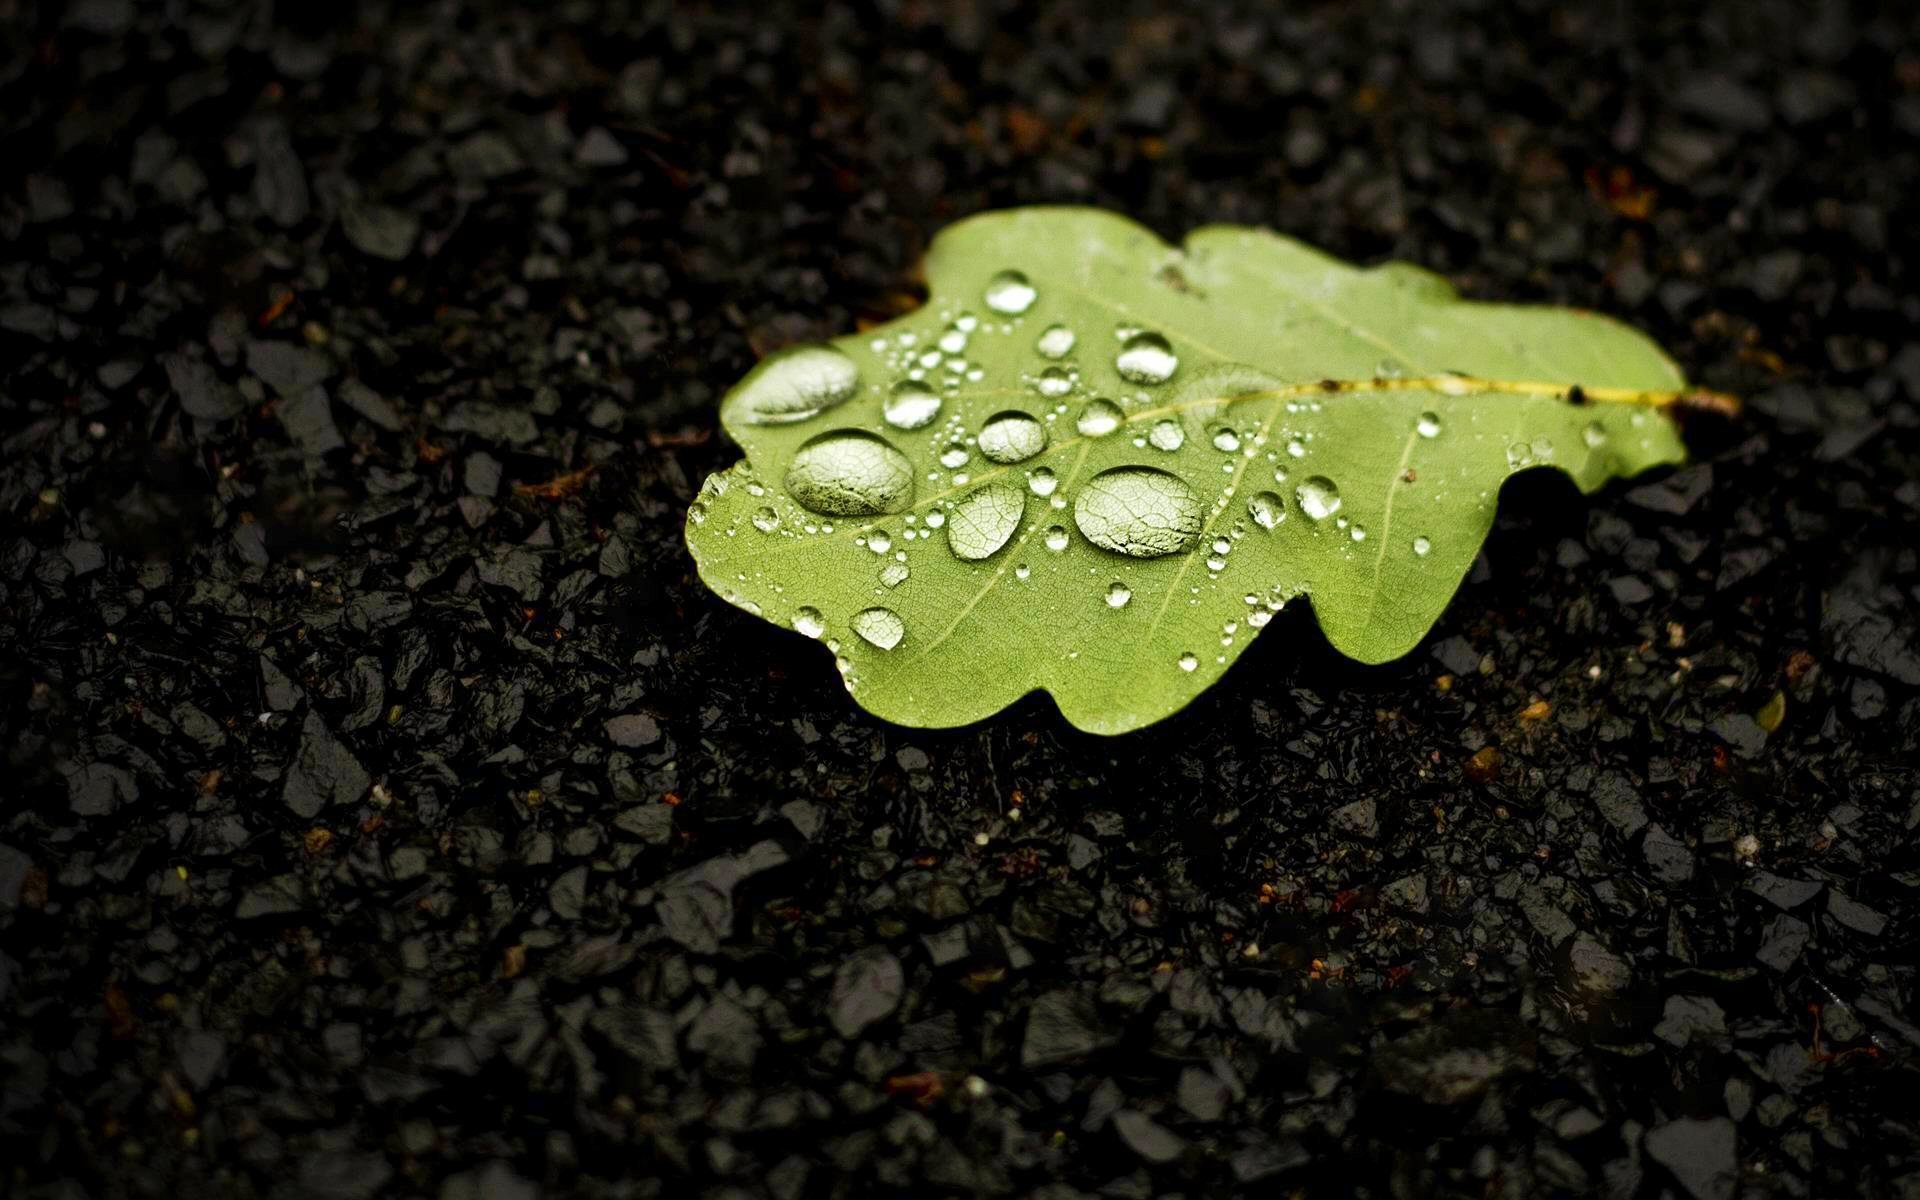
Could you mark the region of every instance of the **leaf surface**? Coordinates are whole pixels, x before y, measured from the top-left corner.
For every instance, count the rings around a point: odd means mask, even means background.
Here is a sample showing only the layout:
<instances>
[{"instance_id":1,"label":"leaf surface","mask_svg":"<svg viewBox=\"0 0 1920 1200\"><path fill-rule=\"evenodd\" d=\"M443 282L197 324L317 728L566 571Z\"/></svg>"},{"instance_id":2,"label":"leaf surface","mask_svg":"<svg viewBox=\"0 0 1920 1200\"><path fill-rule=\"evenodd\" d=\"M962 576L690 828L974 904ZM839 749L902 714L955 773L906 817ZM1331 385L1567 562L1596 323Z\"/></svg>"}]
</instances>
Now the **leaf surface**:
<instances>
[{"instance_id":1,"label":"leaf surface","mask_svg":"<svg viewBox=\"0 0 1920 1200\"><path fill-rule=\"evenodd\" d=\"M1438 618L1484 541L1504 479L1535 466L1565 471L1583 491L1685 456L1668 407L1688 393L1680 370L1643 334L1586 311L1462 301L1442 278L1404 263L1357 269L1283 236L1244 227L1203 227L1176 249L1127 219L1089 209L1035 208L978 215L940 233L927 258L930 297L922 309L872 331L769 356L723 399L722 424L746 452L742 462L708 480L690 511L686 537L705 582L733 604L827 642L852 696L874 714L908 726L947 727L984 718L1037 688L1051 694L1070 723L1101 734L1133 730L1179 710L1221 675L1283 603L1305 595L1334 647L1370 664L1406 654Z\"/></svg>"}]
</instances>

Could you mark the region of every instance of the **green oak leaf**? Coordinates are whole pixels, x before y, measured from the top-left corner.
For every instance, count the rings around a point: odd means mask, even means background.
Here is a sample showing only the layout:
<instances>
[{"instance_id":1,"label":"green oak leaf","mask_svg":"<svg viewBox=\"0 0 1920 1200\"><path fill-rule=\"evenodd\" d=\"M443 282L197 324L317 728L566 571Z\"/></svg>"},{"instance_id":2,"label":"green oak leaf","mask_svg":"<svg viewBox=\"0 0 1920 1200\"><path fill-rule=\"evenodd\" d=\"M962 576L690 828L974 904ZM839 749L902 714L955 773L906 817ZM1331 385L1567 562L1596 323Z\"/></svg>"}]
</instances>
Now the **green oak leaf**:
<instances>
[{"instance_id":1,"label":"green oak leaf","mask_svg":"<svg viewBox=\"0 0 1920 1200\"><path fill-rule=\"evenodd\" d=\"M1334 647L1369 664L1410 651L1443 611L1489 531L1502 481L1520 470L1551 466L1586 490L1685 456L1669 406L1692 397L1678 368L1645 336L1605 318L1574 310L1461 301L1441 277L1400 263L1360 270L1279 235L1240 226L1203 227L1177 249L1120 216L1080 208L1031 208L978 215L942 231L928 254L929 301L919 311L868 332L769 356L723 399L722 422L746 458L708 480L690 510L686 535L703 580L732 604L826 642L853 697L872 713L907 726L948 727L980 719L1040 688L1076 727L1108 735L1142 727L1178 711L1220 676L1285 602L1305 595Z\"/></svg>"}]
</instances>

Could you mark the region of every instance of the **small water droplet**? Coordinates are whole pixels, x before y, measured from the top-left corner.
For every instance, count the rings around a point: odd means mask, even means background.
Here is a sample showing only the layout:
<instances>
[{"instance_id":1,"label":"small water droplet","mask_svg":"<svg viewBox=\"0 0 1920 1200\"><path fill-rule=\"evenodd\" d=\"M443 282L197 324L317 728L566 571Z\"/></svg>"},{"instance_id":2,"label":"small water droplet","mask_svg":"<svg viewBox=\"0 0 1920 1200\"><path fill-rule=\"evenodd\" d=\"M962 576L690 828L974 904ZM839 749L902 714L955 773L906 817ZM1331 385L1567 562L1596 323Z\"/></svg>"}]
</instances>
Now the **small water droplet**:
<instances>
[{"instance_id":1,"label":"small water droplet","mask_svg":"<svg viewBox=\"0 0 1920 1200\"><path fill-rule=\"evenodd\" d=\"M913 466L903 454L880 438L863 432L843 431L818 436L801 447L788 466L785 482L786 490L799 504L822 515L845 516L878 515L900 511L911 503L914 489Z\"/></svg>"},{"instance_id":2,"label":"small water droplet","mask_svg":"<svg viewBox=\"0 0 1920 1200\"><path fill-rule=\"evenodd\" d=\"M1001 549L1014 534L1024 513L1025 497L1022 490L1003 480L996 480L970 493L954 504L948 526L949 547L956 557L966 560L984 560Z\"/></svg>"},{"instance_id":3,"label":"small water droplet","mask_svg":"<svg viewBox=\"0 0 1920 1200\"><path fill-rule=\"evenodd\" d=\"M949 328L939 339L936 344L939 349L946 354L953 355L962 354L966 349L969 341L967 333L957 328Z\"/></svg>"},{"instance_id":4,"label":"small water droplet","mask_svg":"<svg viewBox=\"0 0 1920 1200\"><path fill-rule=\"evenodd\" d=\"M1023 581L1027 580L1030 576L1031 570L1028 564L1022 563L1015 567L1015 575L1018 580Z\"/></svg>"},{"instance_id":5,"label":"small water droplet","mask_svg":"<svg viewBox=\"0 0 1920 1200\"><path fill-rule=\"evenodd\" d=\"M867 548L876 554L885 555L892 549L892 538L886 529L876 529L867 535Z\"/></svg>"},{"instance_id":6,"label":"small water droplet","mask_svg":"<svg viewBox=\"0 0 1920 1200\"><path fill-rule=\"evenodd\" d=\"M1430 539L1423 535L1413 538L1411 545L1414 554L1419 557L1425 557L1430 553L1432 546Z\"/></svg>"},{"instance_id":7,"label":"small water droplet","mask_svg":"<svg viewBox=\"0 0 1920 1200\"><path fill-rule=\"evenodd\" d=\"M1237 452L1241 445L1241 440L1237 432L1230 428L1222 426L1213 430L1211 436L1212 443L1217 450L1229 453Z\"/></svg>"},{"instance_id":8,"label":"small water droplet","mask_svg":"<svg viewBox=\"0 0 1920 1200\"><path fill-rule=\"evenodd\" d=\"M1178 421L1171 419L1163 419L1154 423L1147 438L1151 445L1160 450L1170 452L1179 450L1184 444L1185 436L1184 430Z\"/></svg>"},{"instance_id":9,"label":"small water droplet","mask_svg":"<svg viewBox=\"0 0 1920 1200\"><path fill-rule=\"evenodd\" d=\"M883 417L887 423L899 429L908 430L923 428L934 420L942 406L942 398L922 381L908 379L896 383L891 389L883 406Z\"/></svg>"},{"instance_id":10,"label":"small water droplet","mask_svg":"<svg viewBox=\"0 0 1920 1200\"><path fill-rule=\"evenodd\" d=\"M1037 299L1037 290L1033 287L1025 274L1016 270L1002 270L990 280L984 292L984 302L989 309L1001 315L1014 316L1024 314Z\"/></svg>"},{"instance_id":11,"label":"small water droplet","mask_svg":"<svg viewBox=\"0 0 1920 1200\"><path fill-rule=\"evenodd\" d=\"M1200 661L1192 652L1183 652L1178 660L1178 665L1181 670L1189 673L1195 671Z\"/></svg>"},{"instance_id":12,"label":"small water droplet","mask_svg":"<svg viewBox=\"0 0 1920 1200\"><path fill-rule=\"evenodd\" d=\"M1582 429L1582 438L1584 443L1587 447L1597 449L1606 443L1608 436L1604 427L1599 421L1591 421Z\"/></svg>"},{"instance_id":13,"label":"small water droplet","mask_svg":"<svg viewBox=\"0 0 1920 1200\"><path fill-rule=\"evenodd\" d=\"M1431 439L1439 436L1443 428L1441 420L1437 413L1430 411L1425 411L1420 414L1416 422L1416 430L1420 437Z\"/></svg>"},{"instance_id":14,"label":"small water droplet","mask_svg":"<svg viewBox=\"0 0 1920 1200\"><path fill-rule=\"evenodd\" d=\"M1123 419L1122 409L1107 399L1093 399L1081 411L1076 422L1076 428L1081 435L1089 437L1100 437L1111 433L1119 427Z\"/></svg>"},{"instance_id":15,"label":"small water droplet","mask_svg":"<svg viewBox=\"0 0 1920 1200\"><path fill-rule=\"evenodd\" d=\"M1053 525L1048 528L1044 536L1044 542L1048 550L1056 552L1064 551L1069 543L1069 535L1065 528L1059 525Z\"/></svg>"},{"instance_id":16,"label":"small water droplet","mask_svg":"<svg viewBox=\"0 0 1920 1200\"><path fill-rule=\"evenodd\" d=\"M1030 474L1028 482L1030 490L1037 496L1044 497L1052 496L1058 485L1057 477L1051 469L1046 467L1038 467Z\"/></svg>"},{"instance_id":17,"label":"small water droplet","mask_svg":"<svg viewBox=\"0 0 1920 1200\"><path fill-rule=\"evenodd\" d=\"M1438 381L1437 388L1444 394L1452 396L1463 396L1469 393L1472 385L1466 379L1456 375L1448 375L1443 377Z\"/></svg>"},{"instance_id":18,"label":"small water droplet","mask_svg":"<svg viewBox=\"0 0 1920 1200\"><path fill-rule=\"evenodd\" d=\"M1380 360L1376 366L1375 371L1376 378L1389 379L1395 379L1403 377L1406 373L1406 367L1397 358L1387 357Z\"/></svg>"},{"instance_id":19,"label":"small water droplet","mask_svg":"<svg viewBox=\"0 0 1920 1200\"><path fill-rule=\"evenodd\" d=\"M944 511L939 509L932 509L925 515L924 522L929 529L938 529L946 523L946 516Z\"/></svg>"},{"instance_id":20,"label":"small water droplet","mask_svg":"<svg viewBox=\"0 0 1920 1200\"><path fill-rule=\"evenodd\" d=\"M1055 324L1046 329L1036 341L1036 350L1041 356L1053 360L1062 359L1072 351L1076 343L1076 336L1072 330L1064 325Z\"/></svg>"},{"instance_id":21,"label":"small water droplet","mask_svg":"<svg viewBox=\"0 0 1920 1200\"><path fill-rule=\"evenodd\" d=\"M1296 499L1302 511L1309 519L1317 522L1335 513L1341 507L1341 499L1338 488L1332 480L1324 476L1315 475L1304 480L1296 489Z\"/></svg>"},{"instance_id":22,"label":"small water droplet","mask_svg":"<svg viewBox=\"0 0 1920 1200\"><path fill-rule=\"evenodd\" d=\"M810 606L803 606L795 611L792 618L793 628L807 637L817 639L824 633L825 627L823 616L819 610Z\"/></svg>"},{"instance_id":23,"label":"small water droplet","mask_svg":"<svg viewBox=\"0 0 1920 1200\"><path fill-rule=\"evenodd\" d=\"M779 514L769 506L762 506L756 510L752 518L752 525L762 533L771 533L779 527L780 521Z\"/></svg>"},{"instance_id":24,"label":"small water droplet","mask_svg":"<svg viewBox=\"0 0 1920 1200\"><path fill-rule=\"evenodd\" d=\"M941 465L949 469L955 469L965 466L970 459L970 453L964 446L958 443L951 443L942 452L939 459Z\"/></svg>"},{"instance_id":25,"label":"small water droplet","mask_svg":"<svg viewBox=\"0 0 1920 1200\"><path fill-rule=\"evenodd\" d=\"M1365 540L1367 536L1366 529L1361 525L1356 523L1351 526L1349 533L1351 538L1354 542L1360 542Z\"/></svg>"},{"instance_id":26,"label":"small water droplet","mask_svg":"<svg viewBox=\"0 0 1920 1200\"><path fill-rule=\"evenodd\" d=\"M887 565L881 572L879 577L882 584L891 589L906 581L910 576L910 569L903 563L895 562Z\"/></svg>"},{"instance_id":27,"label":"small water droplet","mask_svg":"<svg viewBox=\"0 0 1920 1200\"><path fill-rule=\"evenodd\" d=\"M1107 605L1111 608L1118 609L1126 606L1132 598L1132 591L1124 582L1114 581L1107 590L1105 597Z\"/></svg>"},{"instance_id":28,"label":"small water droplet","mask_svg":"<svg viewBox=\"0 0 1920 1200\"><path fill-rule=\"evenodd\" d=\"M1038 378L1035 386L1041 395L1051 398L1058 398L1068 395L1073 391L1075 384L1073 377L1063 367L1053 366L1045 369Z\"/></svg>"},{"instance_id":29,"label":"small water droplet","mask_svg":"<svg viewBox=\"0 0 1920 1200\"><path fill-rule=\"evenodd\" d=\"M1081 489L1074 506L1075 521L1082 534L1097 547L1134 557L1147 558L1176 553L1186 548L1198 536L1203 518L1203 504L1190 486L1176 476L1154 468L1118 467L1099 473Z\"/></svg>"},{"instance_id":30,"label":"small water droplet","mask_svg":"<svg viewBox=\"0 0 1920 1200\"><path fill-rule=\"evenodd\" d=\"M906 632L905 623L899 615L888 608L876 606L861 610L853 615L849 623L854 632L871 644L882 650L890 650L896 647L904 637Z\"/></svg>"},{"instance_id":31,"label":"small water droplet","mask_svg":"<svg viewBox=\"0 0 1920 1200\"><path fill-rule=\"evenodd\" d=\"M1265 529L1271 529L1284 521L1286 513L1284 503L1278 494L1270 491L1261 491L1248 500L1248 514L1256 524Z\"/></svg>"},{"instance_id":32,"label":"small water droplet","mask_svg":"<svg viewBox=\"0 0 1920 1200\"><path fill-rule=\"evenodd\" d=\"M1304 457L1307 451L1305 444L1299 438L1289 439L1285 447L1286 453L1291 457L1297 458Z\"/></svg>"},{"instance_id":33,"label":"small water droplet","mask_svg":"<svg viewBox=\"0 0 1920 1200\"><path fill-rule=\"evenodd\" d=\"M704 501L696 500L689 506L688 515L689 523L696 526L703 524L708 514L708 507Z\"/></svg>"},{"instance_id":34,"label":"small water droplet","mask_svg":"<svg viewBox=\"0 0 1920 1200\"><path fill-rule=\"evenodd\" d=\"M1521 466L1529 462L1531 457L1531 447L1525 442L1516 442L1509 445L1506 452L1507 460L1510 466Z\"/></svg>"},{"instance_id":35,"label":"small water droplet","mask_svg":"<svg viewBox=\"0 0 1920 1200\"><path fill-rule=\"evenodd\" d=\"M1533 438L1530 447L1532 455L1535 459L1544 460L1551 459L1556 451L1551 439L1543 435Z\"/></svg>"},{"instance_id":36,"label":"small water droplet","mask_svg":"<svg viewBox=\"0 0 1920 1200\"><path fill-rule=\"evenodd\" d=\"M983 456L996 463L1009 464L1023 461L1041 452L1047 445L1048 437L1044 426L1030 414L1019 411L1005 411L992 416L978 433L977 444Z\"/></svg>"},{"instance_id":37,"label":"small water droplet","mask_svg":"<svg viewBox=\"0 0 1920 1200\"><path fill-rule=\"evenodd\" d=\"M844 352L827 345L811 345L792 348L767 358L734 389L727 402L730 411L749 424L786 424L807 420L851 398L857 390L860 376L858 366Z\"/></svg>"},{"instance_id":38,"label":"small water droplet","mask_svg":"<svg viewBox=\"0 0 1920 1200\"><path fill-rule=\"evenodd\" d=\"M1279 483L1285 483L1289 477L1289 473L1284 466L1277 466L1273 474L1274 482Z\"/></svg>"},{"instance_id":39,"label":"small water droplet","mask_svg":"<svg viewBox=\"0 0 1920 1200\"><path fill-rule=\"evenodd\" d=\"M1227 564L1225 558L1216 554L1208 557L1206 561L1206 565L1209 571L1217 573L1225 569Z\"/></svg>"},{"instance_id":40,"label":"small water droplet","mask_svg":"<svg viewBox=\"0 0 1920 1200\"><path fill-rule=\"evenodd\" d=\"M1136 384L1153 385L1164 383L1174 375L1178 367L1178 359L1166 338L1154 332L1140 332L1126 339L1115 361L1115 369L1125 379Z\"/></svg>"}]
</instances>

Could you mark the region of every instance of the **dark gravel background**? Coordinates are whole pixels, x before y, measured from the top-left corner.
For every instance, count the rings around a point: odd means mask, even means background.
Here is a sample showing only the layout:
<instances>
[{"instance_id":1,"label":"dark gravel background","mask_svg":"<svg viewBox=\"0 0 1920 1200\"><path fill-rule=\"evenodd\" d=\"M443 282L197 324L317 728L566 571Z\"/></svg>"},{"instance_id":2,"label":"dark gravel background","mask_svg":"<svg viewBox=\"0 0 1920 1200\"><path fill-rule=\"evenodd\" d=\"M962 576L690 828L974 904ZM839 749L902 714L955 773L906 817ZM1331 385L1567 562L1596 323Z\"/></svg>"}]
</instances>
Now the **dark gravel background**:
<instances>
[{"instance_id":1,"label":"dark gravel background","mask_svg":"<svg viewBox=\"0 0 1920 1200\"><path fill-rule=\"evenodd\" d=\"M890 2L805 20L785 6L379 4L278 6L0 0L1 713L11 779L0 807L0 1194L364 1197L1321 1196L1919 1196L1920 335L1920 45L1912 9L1786 3L1498 5L1063 11ZM1359 261L1399 256L1448 273L1474 296L1587 304L1645 327L1703 382L1748 396L1744 417L1691 428L1699 465L1582 500L1554 476L1515 482L1481 565L1422 650L1387 669L1354 668L1293 610L1190 712L1109 742L1070 731L1043 701L948 734L884 727L849 704L821 648L733 611L696 585L680 534L693 488L734 454L716 434L715 398L762 353L911 308L917 256L940 225L983 208L1044 200L1107 205L1174 235L1212 220L1267 224Z\"/></svg>"}]
</instances>

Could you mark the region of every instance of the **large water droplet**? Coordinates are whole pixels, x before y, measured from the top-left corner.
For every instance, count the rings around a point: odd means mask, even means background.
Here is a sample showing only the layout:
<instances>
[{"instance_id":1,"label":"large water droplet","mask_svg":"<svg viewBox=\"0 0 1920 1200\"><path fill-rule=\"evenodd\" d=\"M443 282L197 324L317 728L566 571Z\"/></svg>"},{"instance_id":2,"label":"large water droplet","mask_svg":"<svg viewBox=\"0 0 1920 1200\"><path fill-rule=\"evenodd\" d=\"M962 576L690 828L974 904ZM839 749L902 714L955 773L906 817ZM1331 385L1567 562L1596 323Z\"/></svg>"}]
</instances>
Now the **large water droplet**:
<instances>
[{"instance_id":1,"label":"large water droplet","mask_svg":"<svg viewBox=\"0 0 1920 1200\"><path fill-rule=\"evenodd\" d=\"M1248 512L1253 521L1262 528L1271 529L1285 520L1286 512L1284 503L1279 495L1270 491L1260 491L1248 501Z\"/></svg>"},{"instance_id":2,"label":"large water droplet","mask_svg":"<svg viewBox=\"0 0 1920 1200\"><path fill-rule=\"evenodd\" d=\"M1204 507L1190 485L1168 472L1146 467L1121 467L1103 471L1087 482L1074 503L1075 524L1091 543L1104 549L1135 557L1146 558L1176 553L1190 545L1200 531Z\"/></svg>"},{"instance_id":3,"label":"large water droplet","mask_svg":"<svg viewBox=\"0 0 1920 1200\"><path fill-rule=\"evenodd\" d=\"M807 345L793 348L768 357L739 384L727 400L728 410L740 420L755 424L786 424L810 419L854 396L860 379L859 368L848 355L828 345Z\"/></svg>"},{"instance_id":4,"label":"large water droplet","mask_svg":"<svg viewBox=\"0 0 1920 1200\"><path fill-rule=\"evenodd\" d=\"M1324 476L1316 475L1305 479L1296 489L1296 499L1302 511L1310 520L1319 521L1335 513L1341 507L1341 499L1338 488L1332 480Z\"/></svg>"},{"instance_id":5,"label":"large water droplet","mask_svg":"<svg viewBox=\"0 0 1920 1200\"><path fill-rule=\"evenodd\" d=\"M1164 383L1173 376L1178 367L1178 359L1166 338L1157 333L1141 331L1125 341L1115 360L1116 371L1129 382L1150 385Z\"/></svg>"},{"instance_id":6,"label":"large water droplet","mask_svg":"<svg viewBox=\"0 0 1920 1200\"><path fill-rule=\"evenodd\" d=\"M1046 329L1036 341L1036 350L1043 357L1054 360L1062 359L1072 351L1077 340L1073 331L1066 326L1057 324Z\"/></svg>"},{"instance_id":7,"label":"large water droplet","mask_svg":"<svg viewBox=\"0 0 1920 1200\"><path fill-rule=\"evenodd\" d=\"M1416 422L1416 430L1420 437L1431 439L1439 436L1443 428L1440 417L1432 411L1425 411L1420 414Z\"/></svg>"},{"instance_id":8,"label":"large water droplet","mask_svg":"<svg viewBox=\"0 0 1920 1200\"><path fill-rule=\"evenodd\" d=\"M989 309L1002 315L1013 316L1025 313L1037 299L1037 292L1024 273L1015 270L1004 270L995 275L989 282L984 293L984 302Z\"/></svg>"},{"instance_id":9,"label":"large water droplet","mask_svg":"<svg viewBox=\"0 0 1920 1200\"><path fill-rule=\"evenodd\" d=\"M1606 443L1608 437L1607 432L1603 425L1597 421L1591 421L1582 429L1582 440L1587 447L1597 449Z\"/></svg>"},{"instance_id":10,"label":"large water droplet","mask_svg":"<svg viewBox=\"0 0 1920 1200\"><path fill-rule=\"evenodd\" d=\"M1148 439L1151 445L1160 450L1170 452L1179 450L1184 444L1185 436L1184 429L1178 421L1171 419L1163 419L1154 423L1149 432Z\"/></svg>"},{"instance_id":11,"label":"large water droplet","mask_svg":"<svg viewBox=\"0 0 1920 1200\"><path fill-rule=\"evenodd\" d=\"M874 553L884 555L892 549L892 537L885 529L876 529L867 535L867 548Z\"/></svg>"},{"instance_id":12,"label":"large water droplet","mask_svg":"<svg viewBox=\"0 0 1920 1200\"><path fill-rule=\"evenodd\" d=\"M1093 399L1082 409L1077 419L1076 428L1081 435L1089 437L1100 437L1111 433L1119 427L1124 418L1122 410L1114 403L1105 399Z\"/></svg>"},{"instance_id":13,"label":"large water droplet","mask_svg":"<svg viewBox=\"0 0 1920 1200\"><path fill-rule=\"evenodd\" d=\"M1111 608L1118 609L1126 606L1132 598L1132 590L1122 581L1113 581L1106 593L1105 598L1107 605Z\"/></svg>"},{"instance_id":14,"label":"large water droplet","mask_svg":"<svg viewBox=\"0 0 1920 1200\"><path fill-rule=\"evenodd\" d=\"M763 533L770 533L777 529L780 523L779 514L772 508L768 506L762 506L756 510L751 520L754 527Z\"/></svg>"},{"instance_id":15,"label":"large water droplet","mask_svg":"<svg viewBox=\"0 0 1920 1200\"><path fill-rule=\"evenodd\" d=\"M851 516L880 515L899 511L910 505L914 491L913 467L907 457L877 436L857 431L841 431L817 437L800 448L789 465L785 481L787 491L804 507L825 515Z\"/></svg>"},{"instance_id":16,"label":"large water droplet","mask_svg":"<svg viewBox=\"0 0 1920 1200\"><path fill-rule=\"evenodd\" d=\"M934 390L921 381L909 379L895 383L883 406L883 416L887 423L899 429L910 430L922 428L931 423L940 411L942 399Z\"/></svg>"},{"instance_id":17,"label":"large water droplet","mask_svg":"<svg viewBox=\"0 0 1920 1200\"><path fill-rule=\"evenodd\" d=\"M997 480L981 487L962 498L953 505L947 525L949 545L955 556L964 560L979 560L987 558L1003 547L1014 534L1024 513L1025 495L1021 489L1003 480Z\"/></svg>"},{"instance_id":18,"label":"large water droplet","mask_svg":"<svg viewBox=\"0 0 1920 1200\"><path fill-rule=\"evenodd\" d=\"M1040 394L1049 398L1058 398L1066 396L1073 391L1075 384L1074 378L1062 367L1055 366L1046 368L1037 379L1035 385Z\"/></svg>"},{"instance_id":19,"label":"large water droplet","mask_svg":"<svg viewBox=\"0 0 1920 1200\"><path fill-rule=\"evenodd\" d=\"M1432 546L1430 539L1423 534L1412 539L1411 547L1414 554L1419 557L1425 557L1430 553Z\"/></svg>"},{"instance_id":20,"label":"large water droplet","mask_svg":"<svg viewBox=\"0 0 1920 1200\"><path fill-rule=\"evenodd\" d=\"M904 637L906 630L904 622L898 614L888 608L876 606L864 609L854 614L849 623L854 632L868 642L882 650L890 650L896 647Z\"/></svg>"},{"instance_id":21,"label":"large water droplet","mask_svg":"<svg viewBox=\"0 0 1920 1200\"><path fill-rule=\"evenodd\" d=\"M1008 411L995 414L981 429L977 437L977 445L983 455L993 462L1004 464L1021 462L1039 453L1046 447L1048 439L1045 427L1031 415L1018 411Z\"/></svg>"},{"instance_id":22,"label":"large water droplet","mask_svg":"<svg viewBox=\"0 0 1920 1200\"><path fill-rule=\"evenodd\" d=\"M819 610L810 606L803 606L795 611L792 618L793 628L805 636L817 639L824 633L825 627L823 616Z\"/></svg>"}]
</instances>

